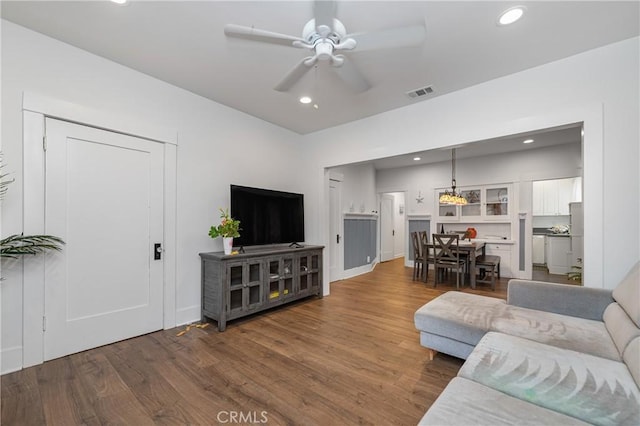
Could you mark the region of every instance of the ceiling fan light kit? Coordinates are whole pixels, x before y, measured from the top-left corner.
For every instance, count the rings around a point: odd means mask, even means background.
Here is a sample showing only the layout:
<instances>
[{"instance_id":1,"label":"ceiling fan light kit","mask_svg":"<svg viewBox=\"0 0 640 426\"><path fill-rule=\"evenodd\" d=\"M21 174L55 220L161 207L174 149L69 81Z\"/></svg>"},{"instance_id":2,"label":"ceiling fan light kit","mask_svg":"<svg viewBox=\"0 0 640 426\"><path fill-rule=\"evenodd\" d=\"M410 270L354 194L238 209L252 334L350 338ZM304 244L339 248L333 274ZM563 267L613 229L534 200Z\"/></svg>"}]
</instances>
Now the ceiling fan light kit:
<instances>
[{"instance_id":1,"label":"ceiling fan light kit","mask_svg":"<svg viewBox=\"0 0 640 426\"><path fill-rule=\"evenodd\" d=\"M273 90L285 92L292 88L318 61L327 61L336 74L343 80L345 84L358 93L368 90L371 86L350 58L339 52L357 52L381 49L387 49L420 45L425 41L426 33L424 26L410 26L370 33L348 34L344 24L335 17L336 5L334 1L316 0L314 4L314 17L305 24L302 31L302 37L298 37L234 24L226 25L224 31L227 36L245 39L253 41L283 45L311 51L311 55L304 58L295 65L274 88Z\"/></svg>"}]
</instances>

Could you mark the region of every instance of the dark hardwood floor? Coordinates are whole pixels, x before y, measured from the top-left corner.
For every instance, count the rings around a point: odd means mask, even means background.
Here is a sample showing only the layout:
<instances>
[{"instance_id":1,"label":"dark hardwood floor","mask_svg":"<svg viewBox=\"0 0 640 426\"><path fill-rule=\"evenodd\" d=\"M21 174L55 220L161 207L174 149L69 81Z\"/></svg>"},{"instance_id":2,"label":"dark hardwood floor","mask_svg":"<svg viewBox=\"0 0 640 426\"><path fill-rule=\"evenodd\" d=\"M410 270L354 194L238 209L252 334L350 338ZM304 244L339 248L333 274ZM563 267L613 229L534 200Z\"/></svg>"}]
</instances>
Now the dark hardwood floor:
<instances>
[{"instance_id":1,"label":"dark hardwood floor","mask_svg":"<svg viewBox=\"0 0 640 426\"><path fill-rule=\"evenodd\" d=\"M567 275L561 274L550 274L546 266L542 266L534 265L532 269L532 278L533 280L564 284L579 285L583 285L578 281L574 280L570 280Z\"/></svg>"},{"instance_id":2,"label":"dark hardwood floor","mask_svg":"<svg viewBox=\"0 0 640 426\"><path fill-rule=\"evenodd\" d=\"M379 264L372 273L333 283L331 296L321 299L313 298L230 323L224 333L218 333L215 323L204 329L193 328L181 337L176 334L185 327L158 332L65 357L3 376L1 380L1 425L91 425L110 424L133 425L157 424L178 425L248 424L329 425L371 424L392 425L415 425L462 365L462 360L439 354L429 363L426 349L420 346L418 333L413 324L413 314L422 304L456 285L440 285L435 290L430 283L411 282L412 270L403 266L403 259ZM500 298L505 298L507 279L502 279L493 293L486 284L472 292Z\"/></svg>"}]
</instances>

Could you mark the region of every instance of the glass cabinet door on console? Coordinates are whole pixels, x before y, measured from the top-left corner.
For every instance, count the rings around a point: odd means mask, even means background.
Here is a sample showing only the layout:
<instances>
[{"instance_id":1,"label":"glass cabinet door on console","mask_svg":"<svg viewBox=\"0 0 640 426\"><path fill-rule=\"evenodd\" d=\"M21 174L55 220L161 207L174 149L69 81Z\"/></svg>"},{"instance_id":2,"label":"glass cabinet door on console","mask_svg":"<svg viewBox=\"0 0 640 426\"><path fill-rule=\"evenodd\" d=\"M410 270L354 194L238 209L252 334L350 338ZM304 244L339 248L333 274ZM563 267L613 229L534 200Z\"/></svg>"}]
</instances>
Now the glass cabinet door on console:
<instances>
[{"instance_id":1,"label":"glass cabinet door on console","mask_svg":"<svg viewBox=\"0 0 640 426\"><path fill-rule=\"evenodd\" d=\"M263 264L259 261L253 262L239 262L227 264L227 275L229 282L229 298L227 301L228 311L231 315L236 312L247 311L258 308L264 303L262 279Z\"/></svg>"},{"instance_id":2,"label":"glass cabinet door on console","mask_svg":"<svg viewBox=\"0 0 640 426\"><path fill-rule=\"evenodd\" d=\"M272 303L281 301L290 297L294 294L294 258L292 254L291 256L274 258L267 259L269 278L268 287L267 302Z\"/></svg>"},{"instance_id":3,"label":"glass cabinet door on console","mask_svg":"<svg viewBox=\"0 0 640 426\"><path fill-rule=\"evenodd\" d=\"M300 294L316 294L320 281L320 270L321 266L320 261L321 257L319 253L313 253L309 254L305 254L300 256L298 260L299 286L298 290Z\"/></svg>"}]
</instances>

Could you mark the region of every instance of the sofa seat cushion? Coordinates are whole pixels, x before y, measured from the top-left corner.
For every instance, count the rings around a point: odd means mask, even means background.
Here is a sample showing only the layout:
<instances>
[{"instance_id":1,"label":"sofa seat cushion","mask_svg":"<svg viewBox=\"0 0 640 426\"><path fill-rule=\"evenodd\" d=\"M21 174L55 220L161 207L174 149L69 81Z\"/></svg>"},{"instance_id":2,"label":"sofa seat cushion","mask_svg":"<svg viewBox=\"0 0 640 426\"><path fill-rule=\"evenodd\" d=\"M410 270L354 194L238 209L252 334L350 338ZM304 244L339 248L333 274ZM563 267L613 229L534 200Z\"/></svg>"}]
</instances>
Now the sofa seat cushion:
<instances>
[{"instance_id":1,"label":"sofa seat cushion","mask_svg":"<svg viewBox=\"0 0 640 426\"><path fill-rule=\"evenodd\" d=\"M495 315L490 324L490 330L524 338L566 349L573 350L621 362L622 357L603 322L509 305L505 305L504 310L500 311L500 315Z\"/></svg>"},{"instance_id":2,"label":"sofa seat cushion","mask_svg":"<svg viewBox=\"0 0 640 426\"><path fill-rule=\"evenodd\" d=\"M640 391L629 371L624 363L543 344L514 336L490 332L480 341L459 372L459 376L479 383L511 396L593 424L602 425L640 425Z\"/></svg>"},{"instance_id":3,"label":"sofa seat cushion","mask_svg":"<svg viewBox=\"0 0 640 426\"><path fill-rule=\"evenodd\" d=\"M480 384L457 376L448 385L420 421L418 425L552 425L584 425L588 424L579 420L512 397Z\"/></svg>"},{"instance_id":4,"label":"sofa seat cushion","mask_svg":"<svg viewBox=\"0 0 640 426\"><path fill-rule=\"evenodd\" d=\"M421 331L455 340L474 346L484 335L490 329L491 323L495 317L500 315L506 305L505 300L454 291L449 291L435 298L427 303L416 311L414 318L416 328Z\"/></svg>"},{"instance_id":5,"label":"sofa seat cushion","mask_svg":"<svg viewBox=\"0 0 640 426\"><path fill-rule=\"evenodd\" d=\"M439 296L424 305L416 311L414 318L416 329L432 335L441 336L470 345L475 346L487 331L496 331L518 336L567 349L575 350L619 361L621 357L603 322L508 305L505 300L454 291L450 291ZM432 349L448 352L439 347L432 347Z\"/></svg>"}]
</instances>

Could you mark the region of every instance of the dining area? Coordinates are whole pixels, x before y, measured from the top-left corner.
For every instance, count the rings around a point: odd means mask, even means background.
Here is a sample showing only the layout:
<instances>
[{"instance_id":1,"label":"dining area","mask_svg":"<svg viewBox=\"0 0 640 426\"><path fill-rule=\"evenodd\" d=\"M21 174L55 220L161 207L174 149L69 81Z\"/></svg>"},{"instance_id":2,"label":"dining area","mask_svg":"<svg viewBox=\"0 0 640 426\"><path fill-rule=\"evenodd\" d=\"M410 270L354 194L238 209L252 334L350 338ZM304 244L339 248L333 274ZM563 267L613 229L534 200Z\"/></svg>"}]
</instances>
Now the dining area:
<instances>
[{"instance_id":1,"label":"dining area","mask_svg":"<svg viewBox=\"0 0 640 426\"><path fill-rule=\"evenodd\" d=\"M477 284L484 283L490 284L492 290L495 291L496 285L496 280L500 278L500 257L486 254L486 242L473 240L468 232L436 233L429 235L428 231L415 231L410 233L410 245L413 249L413 255L414 259L412 281L428 282L430 269L432 268L434 287L441 283L450 282L458 291L467 284L474 290Z\"/></svg>"}]
</instances>

